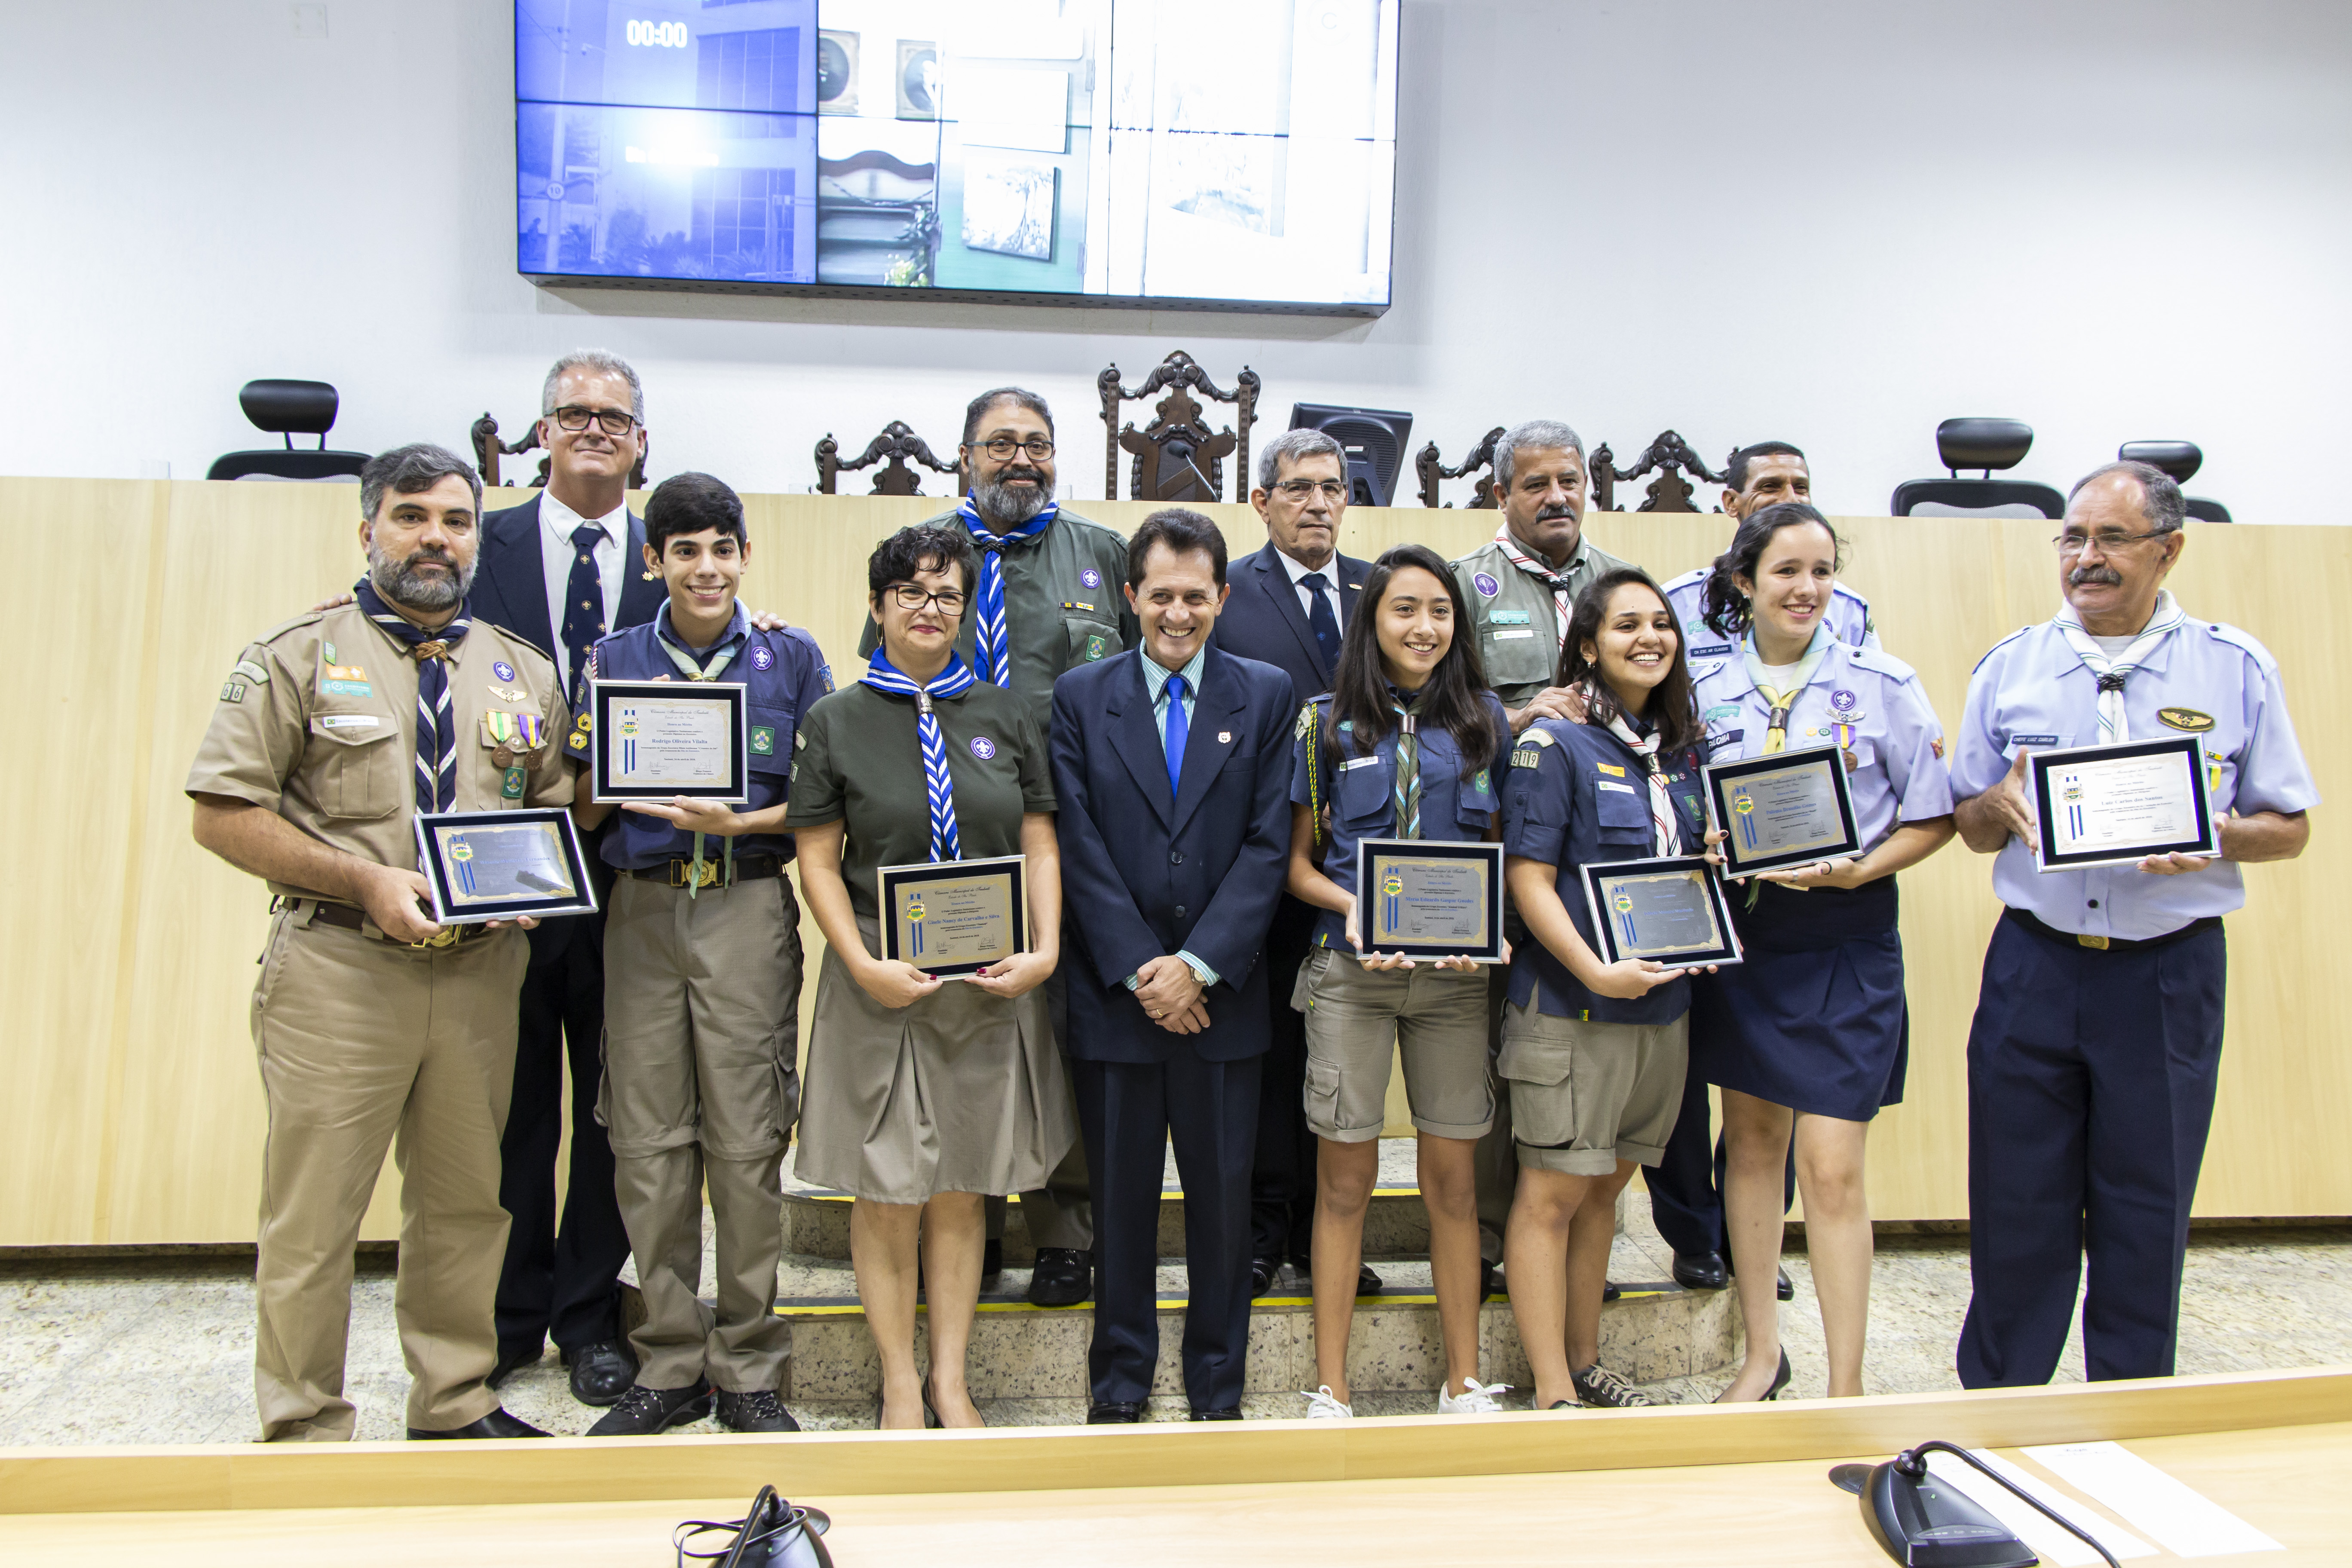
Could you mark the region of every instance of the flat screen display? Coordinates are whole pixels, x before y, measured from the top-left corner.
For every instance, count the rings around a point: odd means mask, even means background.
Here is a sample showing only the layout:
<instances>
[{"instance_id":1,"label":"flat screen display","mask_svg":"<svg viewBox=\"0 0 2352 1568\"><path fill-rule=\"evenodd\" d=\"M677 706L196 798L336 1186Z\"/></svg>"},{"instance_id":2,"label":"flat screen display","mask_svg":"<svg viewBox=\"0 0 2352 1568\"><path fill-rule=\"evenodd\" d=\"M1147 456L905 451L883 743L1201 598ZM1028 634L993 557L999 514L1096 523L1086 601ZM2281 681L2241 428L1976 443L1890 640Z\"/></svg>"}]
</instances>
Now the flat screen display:
<instances>
[{"instance_id":1,"label":"flat screen display","mask_svg":"<svg viewBox=\"0 0 2352 1568\"><path fill-rule=\"evenodd\" d=\"M537 281L835 293L920 289L950 295L1377 313L1390 303L1399 0L516 0L518 270Z\"/></svg>"}]
</instances>

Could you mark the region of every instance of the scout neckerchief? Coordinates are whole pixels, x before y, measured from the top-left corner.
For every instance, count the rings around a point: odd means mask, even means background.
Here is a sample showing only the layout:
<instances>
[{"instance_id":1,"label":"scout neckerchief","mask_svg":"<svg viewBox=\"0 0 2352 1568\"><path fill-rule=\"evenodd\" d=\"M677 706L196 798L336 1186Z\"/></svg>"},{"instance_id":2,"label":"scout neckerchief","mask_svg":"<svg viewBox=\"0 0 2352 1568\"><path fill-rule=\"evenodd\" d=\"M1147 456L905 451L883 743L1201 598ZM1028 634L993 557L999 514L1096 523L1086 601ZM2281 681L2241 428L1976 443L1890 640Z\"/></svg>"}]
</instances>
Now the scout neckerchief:
<instances>
[{"instance_id":1,"label":"scout neckerchief","mask_svg":"<svg viewBox=\"0 0 2352 1568\"><path fill-rule=\"evenodd\" d=\"M1677 822L1658 756L1660 738L1654 728L1646 735L1638 734L1622 711L1612 713L1605 725L1611 734L1640 759L1647 776L1649 806L1654 826L1654 854L1664 857L1677 854L1679 846Z\"/></svg>"},{"instance_id":2,"label":"scout neckerchief","mask_svg":"<svg viewBox=\"0 0 2352 1568\"><path fill-rule=\"evenodd\" d=\"M700 655L677 640L669 605L665 605L655 620L656 639L679 674L690 681L716 681L747 643L748 632L744 615L739 604L734 609L728 627L713 648ZM705 876L705 835L698 830L693 837L692 877L688 885L689 900L697 899ZM734 837L727 836L724 847L724 887L734 883Z\"/></svg>"},{"instance_id":3,"label":"scout neckerchief","mask_svg":"<svg viewBox=\"0 0 2352 1568\"><path fill-rule=\"evenodd\" d=\"M2097 718L2100 744L2119 744L2129 740L2124 686L2128 677L2155 654L2166 638L2187 623L2188 618L2168 590L2160 590L2148 622L2119 657L2112 659L2091 638L2071 602L2062 606L2054 624L2084 666L2097 679Z\"/></svg>"},{"instance_id":4,"label":"scout neckerchief","mask_svg":"<svg viewBox=\"0 0 2352 1568\"><path fill-rule=\"evenodd\" d=\"M978 679L1003 686L1010 686L1009 627L1006 619L1005 588L1001 552L1011 540L1034 538L1052 523L1057 514L1057 505L1049 500L1038 514L1024 524L1000 531L992 531L982 520L972 499L965 497L957 514L982 552L976 609L975 662Z\"/></svg>"},{"instance_id":5,"label":"scout neckerchief","mask_svg":"<svg viewBox=\"0 0 2352 1568\"><path fill-rule=\"evenodd\" d=\"M960 836L943 737L934 709L934 700L960 697L981 682L971 668L954 653L940 674L922 686L898 670L877 647L860 682L882 692L914 698L931 827L930 859L935 862L961 859Z\"/></svg>"},{"instance_id":6,"label":"scout neckerchief","mask_svg":"<svg viewBox=\"0 0 2352 1568\"><path fill-rule=\"evenodd\" d=\"M1498 530L1494 541L1513 566L1548 586L1552 594L1557 612L1559 644L1565 645L1571 620L1574 586L1570 574L1554 572L1543 563L1521 551L1507 522Z\"/></svg>"},{"instance_id":7,"label":"scout neckerchief","mask_svg":"<svg viewBox=\"0 0 2352 1568\"><path fill-rule=\"evenodd\" d=\"M364 575L354 586L354 596L362 612L403 646L417 666L418 694L415 797L417 813L445 812L455 809L455 770L457 737L446 663L450 648L468 633L470 622L462 602L457 616L429 634L396 612L379 594L372 580Z\"/></svg>"},{"instance_id":8,"label":"scout neckerchief","mask_svg":"<svg viewBox=\"0 0 2352 1568\"><path fill-rule=\"evenodd\" d=\"M1777 691L1764 685L1764 667L1759 655L1752 626L1742 645L1746 671L1770 710L1763 752L1773 754L1786 750L1789 721L1793 704L1811 680L1832 642L1825 623L1818 626L1785 690Z\"/></svg>"},{"instance_id":9,"label":"scout neckerchief","mask_svg":"<svg viewBox=\"0 0 2352 1568\"><path fill-rule=\"evenodd\" d=\"M1395 780L1393 804L1393 829L1398 837L1411 839L1420 838L1422 791L1417 722L1427 688L1408 695L1391 687L1391 708L1399 718L1395 747Z\"/></svg>"}]
</instances>

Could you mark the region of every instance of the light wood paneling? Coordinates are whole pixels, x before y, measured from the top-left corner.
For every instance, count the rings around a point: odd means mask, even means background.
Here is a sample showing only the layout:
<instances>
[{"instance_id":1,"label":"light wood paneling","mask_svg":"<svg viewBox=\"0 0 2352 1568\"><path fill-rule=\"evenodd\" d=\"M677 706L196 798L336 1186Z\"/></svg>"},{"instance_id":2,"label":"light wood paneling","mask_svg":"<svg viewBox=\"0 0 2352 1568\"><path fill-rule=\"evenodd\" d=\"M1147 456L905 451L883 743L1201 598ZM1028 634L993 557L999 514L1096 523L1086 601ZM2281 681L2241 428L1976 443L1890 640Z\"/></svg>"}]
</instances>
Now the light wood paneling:
<instances>
[{"instance_id":1,"label":"light wood paneling","mask_svg":"<svg viewBox=\"0 0 2352 1568\"><path fill-rule=\"evenodd\" d=\"M247 640L352 583L361 566L349 487L3 479L0 517L20 560L46 559L59 533L105 541L110 625L99 636L69 596L37 596L25 608L37 646L72 650L44 682L40 709L64 743L20 746L0 795L33 830L0 876L11 912L0 978L13 1006L0 1055L15 1091L0 1112L0 1245L235 1241L251 1237L262 1114L246 1014L266 919L262 889L193 846L181 784L221 680ZM2297 863L2249 868L2250 907L2230 922L2233 970L2220 1107L2197 1207L2205 1215L2352 1215L2352 1026L2332 1003L2324 946L2352 856L2320 810L2312 847ZM1905 935L1914 1027L1908 1094L1873 1130L1873 1210L1885 1220L1965 1215L1964 1045L1985 938L1995 914L1987 860L1954 846L1905 879ZM1853 547L1845 579L1872 599L1887 648L1917 667L1948 731L1958 725L1969 670L1993 641L2051 613L2059 599L2048 522L1853 519L1837 523ZM2352 605L2352 530L2196 525L2173 586L2192 614L2245 626L2278 656L2322 791L2341 775L2352 742L2322 703L2323 681L2352 654L2352 632L2318 606ZM880 536L940 509L936 499L746 497L754 540L745 599L811 628L842 679L855 678L866 553ZM1595 540L1665 577L1704 563L1728 537L1722 517L1603 514L1588 521ZM1492 536L1493 512L1355 510L1342 543L1359 555L1416 538L1451 557ZM1209 507L1240 556L1264 542L1254 511ZM1139 503L1078 503L1078 510L1126 530L1150 509ZM392 1235L394 1182L382 1183L365 1235ZM806 923L812 976L821 945Z\"/></svg>"}]
</instances>

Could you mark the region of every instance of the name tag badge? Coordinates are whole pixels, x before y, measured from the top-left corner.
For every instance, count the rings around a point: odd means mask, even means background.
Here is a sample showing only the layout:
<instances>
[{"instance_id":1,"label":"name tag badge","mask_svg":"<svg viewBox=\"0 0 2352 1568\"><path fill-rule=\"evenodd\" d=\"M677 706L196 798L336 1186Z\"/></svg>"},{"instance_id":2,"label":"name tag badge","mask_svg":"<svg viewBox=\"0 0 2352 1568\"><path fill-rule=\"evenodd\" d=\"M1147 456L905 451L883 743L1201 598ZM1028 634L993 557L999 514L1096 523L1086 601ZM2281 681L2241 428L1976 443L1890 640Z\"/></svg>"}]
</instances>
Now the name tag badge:
<instances>
[{"instance_id":1,"label":"name tag badge","mask_svg":"<svg viewBox=\"0 0 2352 1568\"><path fill-rule=\"evenodd\" d=\"M1624 777L1624 769L1621 766L1596 763L1598 772L1621 779Z\"/></svg>"},{"instance_id":2,"label":"name tag badge","mask_svg":"<svg viewBox=\"0 0 2352 1568\"><path fill-rule=\"evenodd\" d=\"M1511 629L1499 628L1490 631L1489 635L1491 639L1496 641L1531 638L1536 635L1532 628Z\"/></svg>"},{"instance_id":3,"label":"name tag badge","mask_svg":"<svg viewBox=\"0 0 2352 1568\"><path fill-rule=\"evenodd\" d=\"M1491 624L1496 626L1525 626L1530 623L1530 613L1524 611L1497 611L1491 612L1489 618Z\"/></svg>"},{"instance_id":4,"label":"name tag badge","mask_svg":"<svg viewBox=\"0 0 2352 1568\"><path fill-rule=\"evenodd\" d=\"M1381 762L1381 758L1375 754L1349 760L1342 763L1339 771L1343 773L1364 767L1375 765Z\"/></svg>"},{"instance_id":5,"label":"name tag badge","mask_svg":"<svg viewBox=\"0 0 2352 1568\"><path fill-rule=\"evenodd\" d=\"M2011 747L2030 746L2050 748L2056 748L2061 742L2061 737L2054 734L2021 734L2011 737Z\"/></svg>"},{"instance_id":6,"label":"name tag badge","mask_svg":"<svg viewBox=\"0 0 2352 1568\"><path fill-rule=\"evenodd\" d=\"M1639 793L1629 784L1613 783L1604 780L1596 780L1596 787L1601 791L1630 794Z\"/></svg>"},{"instance_id":7,"label":"name tag badge","mask_svg":"<svg viewBox=\"0 0 2352 1568\"><path fill-rule=\"evenodd\" d=\"M381 721L379 716L363 714L339 714L322 716L320 721L325 729L365 729L376 727Z\"/></svg>"}]
</instances>

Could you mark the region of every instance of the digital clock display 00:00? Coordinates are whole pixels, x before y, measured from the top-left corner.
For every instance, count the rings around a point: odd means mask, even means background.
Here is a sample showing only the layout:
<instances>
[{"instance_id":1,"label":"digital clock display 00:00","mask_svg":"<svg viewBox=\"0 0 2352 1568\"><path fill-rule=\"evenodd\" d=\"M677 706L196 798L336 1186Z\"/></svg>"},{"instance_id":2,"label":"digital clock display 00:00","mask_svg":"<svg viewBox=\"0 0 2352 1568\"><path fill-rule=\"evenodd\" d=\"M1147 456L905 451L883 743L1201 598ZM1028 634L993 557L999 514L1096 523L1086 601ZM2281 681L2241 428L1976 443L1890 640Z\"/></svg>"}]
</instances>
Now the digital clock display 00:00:
<instances>
[{"instance_id":1,"label":"digital clock display 00:00","mask_svg":"<svg viewBox=\"0 0 2352 1568\"><path fill-rule=\"evenodd\" d=\"M691 42L691 35L687 24L676 21L656 22L642 20L630 20L625 25L625 40L631 46L684 48Z\"/></svg>"}]
</instances>

